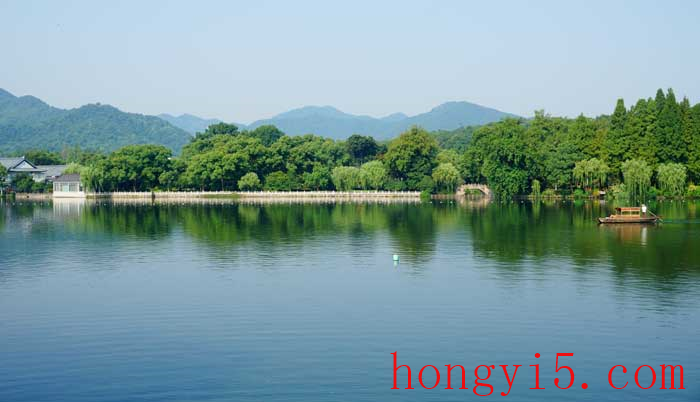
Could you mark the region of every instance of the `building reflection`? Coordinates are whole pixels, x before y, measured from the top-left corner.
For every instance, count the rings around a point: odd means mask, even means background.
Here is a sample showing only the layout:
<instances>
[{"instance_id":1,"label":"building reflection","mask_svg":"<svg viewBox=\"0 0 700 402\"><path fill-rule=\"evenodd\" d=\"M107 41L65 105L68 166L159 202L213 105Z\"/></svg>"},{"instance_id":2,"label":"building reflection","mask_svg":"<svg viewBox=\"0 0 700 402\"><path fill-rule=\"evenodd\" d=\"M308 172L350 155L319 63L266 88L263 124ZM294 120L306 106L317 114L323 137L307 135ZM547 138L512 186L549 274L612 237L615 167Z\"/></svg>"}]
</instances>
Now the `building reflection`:
<instances>
[{"instance_id":1,"label":"building reflection","mask_svg":"<svg viewBox=\"0 0 700 402\"><path fill-rule=\"evenodd\" d=\"M79 218L84 212L86 205L89 201L85 199L75 198L55 198L52 203L53 215L58 219L75 218Z\"/></svg>"}]
</instances>

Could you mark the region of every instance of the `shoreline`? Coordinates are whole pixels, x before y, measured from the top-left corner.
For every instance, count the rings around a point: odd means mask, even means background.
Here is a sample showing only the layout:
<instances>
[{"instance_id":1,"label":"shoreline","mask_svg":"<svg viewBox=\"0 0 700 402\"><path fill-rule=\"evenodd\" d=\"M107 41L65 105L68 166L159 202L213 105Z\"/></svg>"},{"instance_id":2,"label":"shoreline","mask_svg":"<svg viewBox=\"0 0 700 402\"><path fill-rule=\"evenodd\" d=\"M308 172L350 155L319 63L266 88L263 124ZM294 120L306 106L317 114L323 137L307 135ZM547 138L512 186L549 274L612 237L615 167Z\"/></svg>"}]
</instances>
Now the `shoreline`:
<instances>
[{"instance_id":1,"label":"shoreline","mask_svg":"<svg viewBox=\"0 0 700 402\"><path fill-rule=\"evenodd\" d=\"M421 202L420 192L362 191L349 191L345 192L327 191L282 191L236 192L232 191L210 192L189 192L168 191L164 192L122 192L100 193L88 193L81 197L54 197L50 194L35 194L36 198L29 194L18 194L16 200L51 200L55 202L90 201L103 201L121 203L223 203L233 202L258 204L267 203L362 203L366 202L377 203L417 203Z\"/></svg>"},{"instance_id":2,"label":"shoreline","mask_svg":"<svg viewBox=\"0 0 700 402\"><path fill-rule=\"evenodd\" d=\"M230 191L221 191L217 192L205 191L193 192L166 191L162 192L123 192L101 193L86 193L86 198L122 200L123 199L149 199L153 200L162 199L182 200L191 199L223 199L246 200L265 200L269 199L284 200L383 200L420 199L420 192L364 191L346 191L342 192L334 191L258 191L252 192Z\"/></svg>"}]
</instances>

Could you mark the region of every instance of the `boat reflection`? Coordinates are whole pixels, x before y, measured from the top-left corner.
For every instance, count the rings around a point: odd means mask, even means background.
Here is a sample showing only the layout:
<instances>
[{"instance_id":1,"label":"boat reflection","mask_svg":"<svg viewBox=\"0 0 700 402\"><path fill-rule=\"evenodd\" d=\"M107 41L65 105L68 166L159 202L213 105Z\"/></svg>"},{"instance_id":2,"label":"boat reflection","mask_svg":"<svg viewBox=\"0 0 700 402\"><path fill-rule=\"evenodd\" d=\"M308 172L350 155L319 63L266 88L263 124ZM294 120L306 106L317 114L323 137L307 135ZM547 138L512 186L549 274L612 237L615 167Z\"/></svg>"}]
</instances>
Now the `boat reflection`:
<instances>
[{"instance_id":1,"label":"boat reflection","mask_svg":"<svg viewBox=\"0 0 700 402\"><path fill-rule=\"evenodd\" d=\"M647 237L649 233L657 231L659 227L655 225L642 225L631 223L622 223L624 224L606 225L599 225L600 230L609 233L614 234L617 240L623 243L633 243L645 246L647 245Z\"/></svg>"}]
</instances>

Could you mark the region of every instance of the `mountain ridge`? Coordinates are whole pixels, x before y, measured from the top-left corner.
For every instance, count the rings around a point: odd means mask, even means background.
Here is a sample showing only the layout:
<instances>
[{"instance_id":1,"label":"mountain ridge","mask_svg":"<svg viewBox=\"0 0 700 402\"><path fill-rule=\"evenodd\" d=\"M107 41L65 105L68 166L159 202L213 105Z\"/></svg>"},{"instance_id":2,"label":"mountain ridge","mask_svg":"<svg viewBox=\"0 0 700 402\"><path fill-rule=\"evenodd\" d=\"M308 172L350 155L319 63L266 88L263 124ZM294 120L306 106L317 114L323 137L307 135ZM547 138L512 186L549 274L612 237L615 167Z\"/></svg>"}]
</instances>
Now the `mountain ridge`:
<instances>
[{"instance_id":1,"label":"mountain ridge","mask_svg":"<svg viewBox=\"0 0 700 402\"><path fill-rule=\"evenodd\" d=\"M508 117L520 117L513 114L465 101L449 101L441 104L426 112L411 116L398 112L379 118L363 115L355 115L344 112L332 106L305 106L278 114L270 118L255 121L247 127L253 129L262 125L271 124L276 126L289 135L298 135L312 133L336 139L346 138L353 134L371 135L379 139L389 139L399 134L415 124L431 131L438 130L452 130L462 127L487 124Z\"/></svg>"},{"instance_id":2,"label":"mountain ridge","mask_svg":"<svg viewBox=\"0 0 700 402\"><path fill-rule=\"evenodd\" d=\"M199 132L203 132L210 125L220 123L223 121L215 118L204 118L194 115L188 113L184 113L176 116L166 113L162 113L156 116L168 122L174 126L182 129L193 135ZM236 124L237 126L241 127L245 125Z\"/></svg>"},{"instance_id":3,"label":"mountain ridge","mask_svg":"<svg viewBox=\"0 0 700 402\"><path fill-rule=\"evenodd\" d=\"M43 149L60 151L66 147L78 146L84 149L111 151L126 145L151 143L163 145L177 152L192 136L186 132L155 116L124 112L113 106L99 103L93 103L70 109L56 108L36 97L30 95L16 96L5 90L0 88L0 151L5 152L16 152L32 149Z\"/></svg>"},{"instance_id":4,"label":"mountain ridge","mask_svg":"<svg viewBox=\"0 0 700 402\"><path fill-rule=\"evenodd\" d=\"M110 151L126 145L150 143L164 145L177 153L195 133L204 131L209 125L219 123L221 119L206 119L186 113L177 116L164 113L156 116L125 112L109 104L93 103L70 109L57 108L32 95L16 96L0 87L0 152L16 152L36 148L55 150L76 146L86 149ZM289 110L266 119L260 119L248 125L235 123L241 130L252 129L268 124L274 125L289 135L313 134L339 140L344 139L354 134L370 135L380 140L389 140L415 124L430 131L443 130L453 130L463 127L481 125L501 120L506 117L519 117L515 115L465 101L449 101L436 106L426 112L410 116L399 112L380 117L350 114L330 105L319 106L309 105Z\"/></svg>"}]
</instances>

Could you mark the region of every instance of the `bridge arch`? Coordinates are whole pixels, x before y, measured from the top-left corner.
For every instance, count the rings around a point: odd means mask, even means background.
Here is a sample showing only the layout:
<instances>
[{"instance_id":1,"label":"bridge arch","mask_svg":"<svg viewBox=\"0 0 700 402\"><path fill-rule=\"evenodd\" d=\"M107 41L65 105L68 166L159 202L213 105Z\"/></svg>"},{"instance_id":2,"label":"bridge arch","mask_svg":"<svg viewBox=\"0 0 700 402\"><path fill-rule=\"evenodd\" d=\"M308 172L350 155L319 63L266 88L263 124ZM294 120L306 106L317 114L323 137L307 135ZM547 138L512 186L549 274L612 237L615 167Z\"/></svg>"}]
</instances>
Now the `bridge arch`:
<instances>
[{"instance_id":1,"label":"bridge arch","mask_svg":"<svg viewBox=\"0 0 700 402\"><path fill-rule=\"evenodd\" d=\"M486 196L490 198L493 193L487 185L483 184L472 184L468 183L462 185L457 188L456 196L461 197L465 196L465 190L477 190L481 192Z\"/></svg>"}]
</instances>

